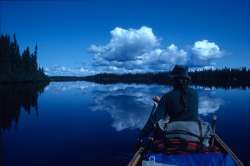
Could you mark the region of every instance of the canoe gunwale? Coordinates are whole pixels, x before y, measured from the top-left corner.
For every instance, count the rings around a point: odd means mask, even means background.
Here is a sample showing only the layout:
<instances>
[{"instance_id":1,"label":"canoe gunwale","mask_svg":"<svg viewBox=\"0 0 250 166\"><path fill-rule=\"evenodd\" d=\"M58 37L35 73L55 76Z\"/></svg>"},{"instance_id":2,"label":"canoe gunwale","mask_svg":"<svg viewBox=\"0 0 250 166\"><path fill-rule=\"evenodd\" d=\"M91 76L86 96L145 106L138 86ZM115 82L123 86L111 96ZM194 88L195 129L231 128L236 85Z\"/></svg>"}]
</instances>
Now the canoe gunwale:
<instances>
[{"instance_id":1,"label":"canoe gunwale","mask_svg":"<svg viewBox=\"0 0 250 166\"><path fill-rule=\"evenodd\" d=\"M229 154L232 158L236 165L237 166L244 166L244 164L242 162L237 156L222 140L216 133L214 139L216 145L219 145L220 151L223 153ZM147 151L145 147L141 146L134 155L128 165L129 166L139 166L140 162L142 161L143 155L146 151Z\"/></svg>"}]
</instances>

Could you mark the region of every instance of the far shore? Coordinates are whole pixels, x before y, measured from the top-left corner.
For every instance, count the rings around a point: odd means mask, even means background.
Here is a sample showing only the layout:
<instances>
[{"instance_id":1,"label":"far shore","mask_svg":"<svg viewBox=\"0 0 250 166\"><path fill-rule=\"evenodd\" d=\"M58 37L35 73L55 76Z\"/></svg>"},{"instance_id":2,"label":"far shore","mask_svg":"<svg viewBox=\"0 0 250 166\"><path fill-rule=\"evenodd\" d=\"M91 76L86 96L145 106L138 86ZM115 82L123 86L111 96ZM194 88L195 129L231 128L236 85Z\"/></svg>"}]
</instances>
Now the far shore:
<instances>
[{"instance_id":1,"label":"far shore","mask_svg":"<svg viewBox=\"0 0 250 166\"><path fill-rule=\"evenodd\" d=\"M134 84L132 83L139 84L150 84L171 85L171 77L169 76L170 72L159 72L157 73L131 73L123 74L105 73L88 76L49 76L49 80L52 82L80 81L94 82L101 84L112 84L119 83ZM189 73L191 77L191 84L193 85L209 87L221 87L227 89L236 88L240 88L244 89L250 87L250 70L245 68L237 69L223 68L225 69L210 70L194 71Z\"/></svg>"}]
</instances>

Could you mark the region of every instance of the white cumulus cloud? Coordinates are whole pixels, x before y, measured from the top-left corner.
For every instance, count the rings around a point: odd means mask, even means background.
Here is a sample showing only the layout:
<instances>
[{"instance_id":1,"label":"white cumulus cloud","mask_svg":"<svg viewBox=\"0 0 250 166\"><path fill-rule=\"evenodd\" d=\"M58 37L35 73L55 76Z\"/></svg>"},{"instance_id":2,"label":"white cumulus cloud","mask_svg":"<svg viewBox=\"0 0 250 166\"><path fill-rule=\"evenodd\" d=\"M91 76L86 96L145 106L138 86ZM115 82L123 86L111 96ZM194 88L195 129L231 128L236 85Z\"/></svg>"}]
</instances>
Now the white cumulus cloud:
<instances>
[{"instance_id":1,"label":"white cumulus cloud","mask_svg":"<svg viewBox=\"0 0 250 166\"><path fill-rule=\"evenodd\" d=\"M143 26L137 29L128 28L128 29L117 27L110 31L110 40L105 44L99 45L93 44L88 47L88 52L94 57L89 62L80 67L65 67L56 65L45 69L46 73L50 75L88 75L106 72L117 73L140 72L150 72L165 71L170 69L177 64L187 65L191 68L213 68L215 65L216 59L223 57L224 52L217 43L207 40L203 40L195 41L191 47L187 47L181 48L173 43L167 46L162 44L160 38L156 36L151 27Z\"/></svg>"},{"instance_id":2,"label":"white cumulus cloud","mask_svg":"<svg viewBox=\"0 0 250 166\"><path fill-rule=\"evenodd\" d=\"M144 26L139 29L128 29L128 30L118 27L111 31L111 39L108 44L102 46L92 45L90 46L89 51L95 54L95 57L98 62L98 60L119 61L131 61L136 60L144 53L156 47L159 43L157 38L152 31L152 29Z\"/></svg>"},{"instance_id":3,"label":"white cumulus cloud","mask_svg":"<svg viewBox=\"0 0 250 166\"><path fill-rule=\"evenodd\" d=\"M166 70L174 64L186 64L188 59L188 54L184 49L179 49L174 43L164 48L161 47L160 40L153 32L151 28L143 26L138 29L125 29L118 27L111 31L111 38L109 42L105 45L91 45L88 49L90 53L94 54L94 65L96 69L101 67L101 71L118 71L122 72L133 71L143 71Z\"/></svg>"},{"instance_id":4,"label":"white cumulus cloud","mask_svg":"<svg viewBox=\"0 0 250 166\"><path fill-rule=\"evenodd\" d=\"M199 59L205 61L218 58L221 58L223 54L219 46L214 42L210 42L207 40L203 40L199 41L196 41L193 46L192 49L193 54Z\"/></svg>"},{"instance_id":5,"label":"white cumulus cloud","mask_svg":"<svg viewBox=\"0 0 250 166\"><path fill-rule=\"evenodd\" d=\"M187 52L182 49L180 49L174 44L172 44L170 45L164 49L162 49L158 48L151 51L142 55L142 64L148 65L154 69L161 69L166 70L168 66L170 66L174 64L186 64L188 59L187 60L188 56Z\"/></svg>"},{"instance_id":6,"label":"white cumulus cloud","mask_svg":"<svg viewBox=\"0 0 250 166\"><path fill-rule=\"evenodd\" d=\"M137 29L128 28L128 29L117 27L110 31L110 40L105 44L99 45L93 44L88 47L88 51L93 57L89 62L79 67L65 67L56 65L45 69L46 73L50 75L88 75L106 72L113 73L145 72L165 71L171 69L174 65L179 64L185 65L196 68L214 67L216 59L223 57L224 53L218 44L212 41L204 40L195 41L191 47L180 48L176 44L164 45L161 42L160 38L156 36L151 27L143 26Z\"/></svg>"}]
</instances>

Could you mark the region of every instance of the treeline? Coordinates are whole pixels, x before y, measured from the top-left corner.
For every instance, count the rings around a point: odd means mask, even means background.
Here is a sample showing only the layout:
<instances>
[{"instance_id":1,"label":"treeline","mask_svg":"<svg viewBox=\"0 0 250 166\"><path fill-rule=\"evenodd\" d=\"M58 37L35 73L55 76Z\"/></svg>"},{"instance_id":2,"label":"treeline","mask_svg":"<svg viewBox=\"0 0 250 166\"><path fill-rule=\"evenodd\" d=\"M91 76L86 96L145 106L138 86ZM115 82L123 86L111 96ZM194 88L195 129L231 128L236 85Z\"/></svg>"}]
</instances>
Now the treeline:
<instances>
[{"instance_id":1,"label":"treeline","mask_svg":"<svg viewBox=\"0 0 250 166\"><path fill-rule=\"evenodd\" d=\"M250 86L250 70L245 67L238 69L225 68L221 69L200 70L196 70L189 72L190 75L192 79L191 84L193 85L211 87L221 87L226 89L235 88L246 88ZM157 73L148 73L126 74L112 74L106 73L83 77L80 79L83 80L90 81L104 84L119 83L132 83L155 84L170 84L172 83L170 75L170 72L159 72Z\"/></svg>"},{"instance_id":2,"label":"treeline","mask_svg":"<svg viewBox=\"0 0 250 166\"><path fill-rule=\"evenodd\" d=\"M15 34L13 35L13 39L12 41L9 35L1 35L0 38L0 82L31 82L44 81L48 81L48 77L45 75L43 69L38 66L37 61L37 53L38 49L36 44L34 52L31 53L29 47L25 48L23 52L21 54L20 51L19 46L17 42Z\"/></svg>"},{"instance_id":3,"label":"treeline","mask_svg":"<svg viewBox=\"0 0 250 166\"><path fill-rule=\"evenodd\" d=\"M106 73L83 77L84 80L94 82L106 84L117 83L132 83L155 84L170 84L171 82L170 78L169 77L169 72L161 72L159 73L138 73L134 74L130 73L126 74L116 74Z\"/></svg>"},{"instance_id":4,"label":"treeline","mask_svg":"<svg viewBox=\"0 0 250 166\"><path fill-rule=\"evenodd\" d=\"M56 82L60 82L75 81L86 81L85 77L75 76L49 76L50 81Z\"/></svg>"},{"instance_id":5,"label":"treeline","mask_svg":"<svg viewBox=\"0 0 250 166\"><path fill-rule=\"evenodd\" d=\"M250 70L245 67L243 67L239 69L227 68L226 67L222 69L211 70L213 69L207 70L202 70L191 72L190 73L190 74L192 78L192 83L196 85L212 87L223 87L227 89L231 88L235 88L238 87L244 89L250 86Z\"/></svg>"}]
</instances>

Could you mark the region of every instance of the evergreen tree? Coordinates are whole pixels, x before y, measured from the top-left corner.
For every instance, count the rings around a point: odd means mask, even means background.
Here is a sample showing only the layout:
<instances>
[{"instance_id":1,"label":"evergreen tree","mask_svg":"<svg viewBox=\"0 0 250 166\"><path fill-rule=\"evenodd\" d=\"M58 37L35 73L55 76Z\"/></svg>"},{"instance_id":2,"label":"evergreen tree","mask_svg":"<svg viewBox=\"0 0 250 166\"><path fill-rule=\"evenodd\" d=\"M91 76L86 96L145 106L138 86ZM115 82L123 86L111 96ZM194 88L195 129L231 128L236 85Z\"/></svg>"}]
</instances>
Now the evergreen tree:
<instances>
[{"instance_id":1,"label":"evergreen tree","mask_svg":"<svg viewBox=\"0 0 250 166\"><path fill-rule=\"evenodd\" d=\"M0 82L12 82L35 81L44 80L48 81L48 78L40 68L38 68L37 59L38 48L36 43L34 53L31 53L28 46L25 50L24 50L22 54L20 53L19 46L17 42L15 34L13 36L13 41L11 41L9 36L7 35L1 35L0 38Z\"/></svg>"}]
</instances>

